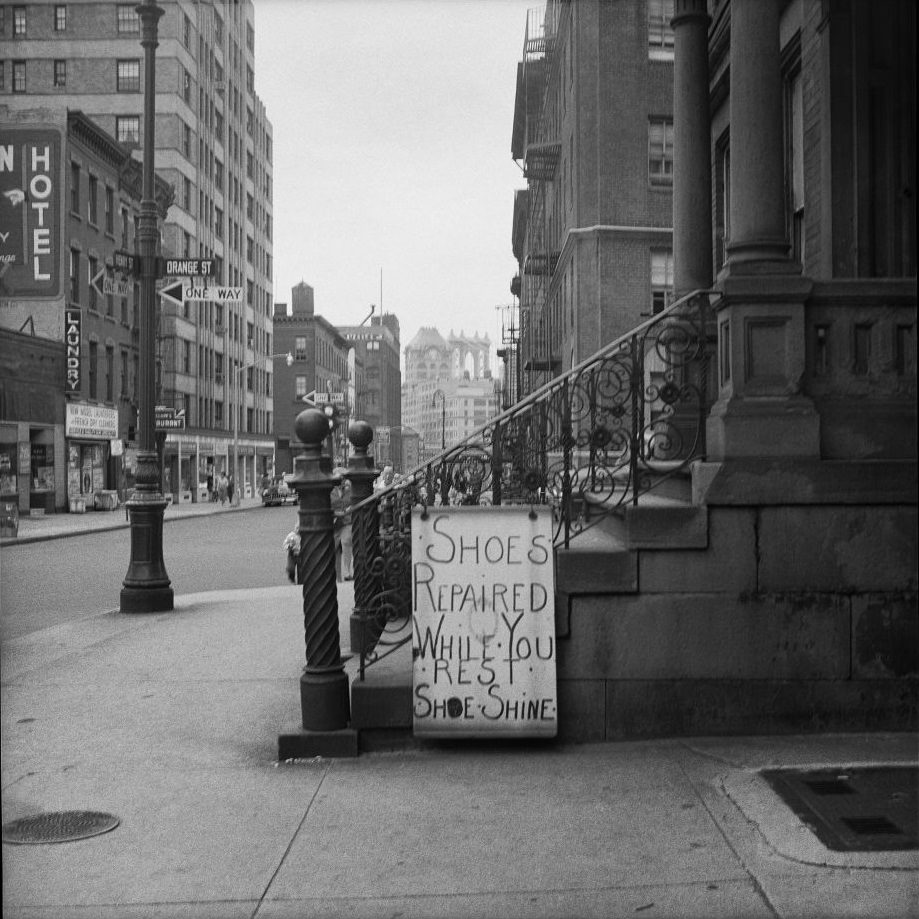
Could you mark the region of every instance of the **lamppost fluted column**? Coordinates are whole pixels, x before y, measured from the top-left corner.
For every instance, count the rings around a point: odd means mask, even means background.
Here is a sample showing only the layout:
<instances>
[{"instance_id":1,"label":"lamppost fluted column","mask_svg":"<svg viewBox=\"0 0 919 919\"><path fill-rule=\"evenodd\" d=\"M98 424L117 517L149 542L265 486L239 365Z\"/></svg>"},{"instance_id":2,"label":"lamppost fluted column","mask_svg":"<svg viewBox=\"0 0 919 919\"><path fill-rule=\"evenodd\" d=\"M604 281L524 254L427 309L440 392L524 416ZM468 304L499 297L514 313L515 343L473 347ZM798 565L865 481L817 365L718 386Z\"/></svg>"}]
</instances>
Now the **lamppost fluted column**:
<instances>
[{"instance_id":1,"label":"lamppost fluted column","mask_svg":"<svg viewBox=\"0 0 919 919\"><path fill-rule=\"evenodd\" d=\"M143 171L143 191L136 236L140 268L138 420L139 444L135 490L127 505L130 517L130 560L120 597L120 610L127 613L158 612L174 609L174 597L163 559L163 517L166 503L161 490L161 470L155 442L155 406L156 364L155 357L157 298L156 288L159 233L155 189L154 153L155 147L155 50L158 45L158 21L164 11L152 0L146 0L136 8L142 24L141 44L145 55Z\"/></svg>"}]
</instances>

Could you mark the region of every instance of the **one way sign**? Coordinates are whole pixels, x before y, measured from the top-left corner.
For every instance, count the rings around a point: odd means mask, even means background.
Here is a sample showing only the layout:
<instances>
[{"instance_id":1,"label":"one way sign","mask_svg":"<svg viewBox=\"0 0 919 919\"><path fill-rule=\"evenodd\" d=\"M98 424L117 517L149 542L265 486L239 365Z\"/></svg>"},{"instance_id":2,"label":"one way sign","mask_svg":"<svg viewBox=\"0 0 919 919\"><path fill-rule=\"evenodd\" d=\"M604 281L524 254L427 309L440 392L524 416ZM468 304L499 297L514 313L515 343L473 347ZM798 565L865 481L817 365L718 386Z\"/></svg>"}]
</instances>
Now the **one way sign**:
<instances>
[{"instance_id":1,"label":"one way sign","mask_svg":"<svg viewBox=\"0 0 919 919\"><path fill-rule=\"evenodd\" d=\"M193 301L200 301L233 302L237 303L242 302L242 287L236 287L198 286L179 281L160 289L160 296L170 300L177 304Z\"/></svg>"}]
</instances>

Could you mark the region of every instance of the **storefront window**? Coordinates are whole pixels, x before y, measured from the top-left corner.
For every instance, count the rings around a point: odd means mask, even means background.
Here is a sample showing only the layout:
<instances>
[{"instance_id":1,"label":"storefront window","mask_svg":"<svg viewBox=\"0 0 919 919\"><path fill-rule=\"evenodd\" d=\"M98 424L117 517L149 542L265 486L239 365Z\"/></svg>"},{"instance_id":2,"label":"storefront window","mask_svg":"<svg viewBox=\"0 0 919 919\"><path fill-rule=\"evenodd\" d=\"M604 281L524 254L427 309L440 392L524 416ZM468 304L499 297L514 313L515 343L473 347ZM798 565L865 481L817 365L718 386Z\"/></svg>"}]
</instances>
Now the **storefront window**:
<instances>
[{"instance_id":1,"label":"storefront window","mask_svg":"<svg viewBox=\"0 0 919 919\"><path fill-rule=\"evenodd\" d=\"M102 491L105 487L105 461L103 444L87 444L71 443L68 448L68 497L73 498L82 496L91 498L96 491Z\"/></svg>"},{"instance_id":2,"label":"storefront window","mask_svg":"<svg viewBox=\"0 0 919 919\"><path fill-rule=\"evenodd\" d=\"M7 498L16 498L18 494L18 480L17 447L16 443L1 443L0 448L0 497Z\"/></svg>"}]
</instances>

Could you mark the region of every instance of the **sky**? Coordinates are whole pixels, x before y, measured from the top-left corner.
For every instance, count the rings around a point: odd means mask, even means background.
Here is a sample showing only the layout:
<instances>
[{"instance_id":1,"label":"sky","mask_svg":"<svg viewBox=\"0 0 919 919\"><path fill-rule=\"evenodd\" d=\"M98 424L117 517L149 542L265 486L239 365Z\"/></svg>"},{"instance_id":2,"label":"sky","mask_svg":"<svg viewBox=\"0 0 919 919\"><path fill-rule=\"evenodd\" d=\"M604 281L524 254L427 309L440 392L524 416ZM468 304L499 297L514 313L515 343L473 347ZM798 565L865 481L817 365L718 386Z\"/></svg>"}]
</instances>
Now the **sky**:
<instances>
[{"instance_id":1,"label":"sky","mask_svg":"<svg viewBox=\"0 0 919 919\"><path fill-rule=\"evenodd\" d=\"M274 301L290 303L290 289L302 280L314 288L316 312L335 325L356 325L366 318L372 305L398 317L402 350L422 326L435 326L443 333L486 334L500 348L501 318L498 306L511 303L510 282L517 269L511 247L513 192L526 186L519 166L510 158L517 64L522 55L527 9L544 7L542 0L255 0L255 85L273 128Z\"/></svg>"}]
</instances>

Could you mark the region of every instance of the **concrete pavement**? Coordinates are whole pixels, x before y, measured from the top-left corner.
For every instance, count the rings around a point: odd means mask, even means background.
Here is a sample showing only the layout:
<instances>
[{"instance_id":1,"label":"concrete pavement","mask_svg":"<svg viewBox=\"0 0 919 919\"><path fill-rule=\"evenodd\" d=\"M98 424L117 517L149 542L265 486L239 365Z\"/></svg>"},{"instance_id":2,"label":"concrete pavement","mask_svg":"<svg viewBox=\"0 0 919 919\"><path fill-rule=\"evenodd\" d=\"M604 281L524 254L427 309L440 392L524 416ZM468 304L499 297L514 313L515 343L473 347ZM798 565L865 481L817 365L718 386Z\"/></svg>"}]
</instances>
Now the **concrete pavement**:
<instances>
[{"instance_id":1,"label":"concrete pavement","mask_svg":"<svg viewBox=\"0 0 919 919\"><path fill-rule=\"evenodd\" d=\"M0 653L3 822L46 811L94 810L112 813L122 821L112 832L73 843L3 846L3 919L117 919L361 917L789 917L919 917L919 852L843 853L828 851L778 798L758 773L765 767L916 763L918 738L910 733L683 739L573 746L541 743L445 743L345 760L276 761L278 733L299 719L299 677L304 655L301 592L292 586L178 596L172 613L130 616L111 611L9 641ZM353 596L349 582L339 592L344 636Z\"/></svg>"}]
</instances>

